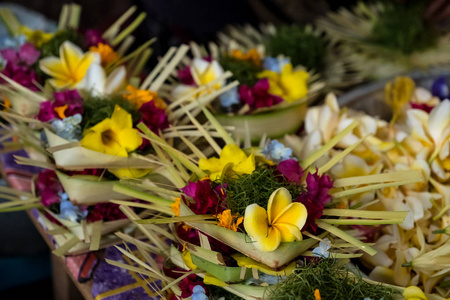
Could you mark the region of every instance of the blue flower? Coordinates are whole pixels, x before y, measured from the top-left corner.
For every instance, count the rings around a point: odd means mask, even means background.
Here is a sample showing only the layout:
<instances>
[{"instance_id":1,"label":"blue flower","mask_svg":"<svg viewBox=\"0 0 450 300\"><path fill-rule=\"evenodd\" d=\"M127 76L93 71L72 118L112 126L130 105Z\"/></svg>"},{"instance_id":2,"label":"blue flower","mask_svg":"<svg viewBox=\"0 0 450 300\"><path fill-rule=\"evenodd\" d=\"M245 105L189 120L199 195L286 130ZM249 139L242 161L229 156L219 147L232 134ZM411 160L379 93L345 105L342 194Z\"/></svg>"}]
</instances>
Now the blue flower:
<instances>
[{"instance_id":1,"label":"blue flower","mask_svg":"<svg viewBox=\"0 0 450 300\"><path fill-rule=\"evenodd\" d=\"M269 70L274 72L281 73L281 71L284 65L290 62L289 58L269 57L264 58L263 67L265 70Z\"/></svg>"},{"instance_id":2,"label":"blue flower","mask_svg":"<svg viewBox=\"0 0 450 300\"><path fill-rule=\"evenodd\" d=\"M210 299L206 296L205 292L206 293L205 289L200 285L196 285L193 289L193 293L191 297L192 300L206 300Z\"/></svg>"},{"instance_id":3,"label":"blue flower","mask_svg":"<svg viewBox=\"0 0 450 300\"><path fill-rule=\"evenodd\" d=\"M331 245L330 246L330 241L328 238L324 238L319 244L319 247L317 247L312 251L314 255L315 256L319 257L328 258L329 256L329 254L328 250L330 249Z\"/></svg>"},{"instance_id":4,"label":"blue flower","mask_svg":"<svg viewBox=\"0 0 450 300\"><path fill-rule=\"evenodd\" d=\"M226 108L230 107L235 104L239 104L240 103L238 94L238 90L237 86L235 86L219 96L219 98L222 107Z\"/></svg>"},{"instance_id":5,"label":"blue flower","mask_svg":"<svg viewBox=\"0 0 450 300\"><path fill-rule=\"evenodd\" d=\"M276 140L271 141L269 139L265 147L262 151L262 153L267 159L272 161L276 163L279 163L285 160L289 159L292 154L292 150L291 149L286 147L281 143Z\"/></svg>"},{"instance_id":6,"label":"blue flower","mask_svg":"<svg viewBox=\"0 0 450 300\"><path fill-rule=\"evenodd\" d=\"M70 141L77 141L81 140L82 136L81 128L80 124L82 120L82 117L79 113L74 115L66 118L62 120L56 119L52 121L51 125L56 134L61 137Z\"/></svg>"},{"instance_id":7,"label":"blue flower","mask_svg":"<svg viewBox=\"0 0 450 300\"><path fill-rule=\"evenodd\" d=\"M0 49L13 48L17 50L26 42L26 36L22 35L20 35L16 37L4 36L0 36Z\"/></svg>"},{"instance_id":8,"label":"blue flower","mask_svg":"<svg viewBox=\"0 0 450 300\"><path fill-rule=\"evenodd\" d=\"M60 212L59 216L63 219L68 220L73 222L77 222L82 219L86 218L88 211L82 211L79 206L74 206L70 201L67 194L65 193L58 193L61 198L60 208Z\"/></svg>"}]
</instances>

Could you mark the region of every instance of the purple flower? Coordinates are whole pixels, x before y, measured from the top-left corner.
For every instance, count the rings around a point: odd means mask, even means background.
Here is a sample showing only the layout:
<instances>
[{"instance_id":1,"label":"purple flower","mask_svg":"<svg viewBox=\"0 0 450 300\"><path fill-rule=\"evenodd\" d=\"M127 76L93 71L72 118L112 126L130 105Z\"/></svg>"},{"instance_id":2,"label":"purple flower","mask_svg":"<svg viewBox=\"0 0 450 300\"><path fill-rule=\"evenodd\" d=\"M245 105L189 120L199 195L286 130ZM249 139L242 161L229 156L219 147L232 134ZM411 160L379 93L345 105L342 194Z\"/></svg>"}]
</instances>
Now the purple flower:
<instances>
[{"instance_id":1,"label":"purple flower","mask_svg":"<svg viewBox=\"0 0 450 300\"><path fill-rule=\"evenodd\" d=\"M88 29L90 30L86 30L85 37L85 42L87 47L96 46L100 43L106 44L110 44L102 37L102 35L101 31L94 29Z\"/></svg>"},{"instance_id":2,"label":"purple flower","mask_svg":"<svg viewBox=\"0 0 450 300\"><path fill-rule=\"evenodd\" d=\"M296 184L301 184L301 178L303 175L303 171L300 165L299 166L299 162L293 159L288 159L281 162L277 165L277 169L288 181L298 183Z\"/></svg>"},{"instance_id":3,"label":"purple flower","mask_svg":"<svg viewBox=\"0 0 450 300\"><path fill-rule=\"evenodd\" d=\"M269 82L267 78L263 78L265 79L261 79L251 88L245 85L240 86L239 91L239 95L241 103L246 104L250 107L250 112L258 108L270 107L283 101L281 97L274 95L268 93L269 87Z\"/></svg>"},{"instance_id":4,"label":"purple flower","mask_svg":"<svg viewBox=\"0 0 450 300\"><path fill-rule=\"evenodd\" d=\"M63 188L59 181L55 172L51 170L44 170L38 174L36 185L36 194L41 197L41 202L44 206L48 207L52 204L60 202L60 197L58 193L63 192Z\"/></svg>"},{"instance_id":5,"label":"purple flower","mask_svg":"<svg viewBox=\"0 0 450 300\"><path fill-rule=\"evenodd\" d=\"M186 67L177 71L179 80L182 84L189 85L195 85L195 82L192 75L191 70L189 66L186 66Z\"/></svg>"},{"instance_id":6,"label":"purple flower","mask_svg":"<svg viewBox=\"0 0 450 300\"><path fill-rule=\"evenodd\" d=\"M34 48L34 45L30 43L25 43L20 47L18 51L16 51L12 48L9 48L1 50L0 51L2 58L16 66L24 66L29 67L36 62L40 55L40 51Z\"/></svg>"},{"instance_id":7,"label":"purple flower","mask_svg":"<svg viewBox=\"0 0 450 300\"><path fill-rule=\"evenodd\" d=\"M440 76L434 81L432 85L431 90L432 95L437 97L441 99L439 100L443 100L448 98L450 93L448 84L445 76Z\"/></svg>"},{"instance_id":8,"label":"purple flower","mask_svg":"<svg viewBox=\"0 0 450 300\"><path fill-rule=\"evenodd\" d=\"M63 92L55 92L53 95L55 101L46 101L40 103L40 109L38 115L35 117L39 120L43 122L47 122L53 119L64 119L56 112L55 108L67 106L63 113L65 117L73 116L77 114L83 115L83 107L82 105L83 101L78 91L74 90L68 90Z\"/></svg>"},{"instance_id":9,"label":"purple flower","mask_svg":"<svg viewBox=\"0 0 450 300\"><path fill-rule=\"evenodd\" d=\"M12 62L8 61L5 67L1 72L1 73L23 86L36 92L38 89L34 83L37 79L35 72L27 67L13 64ZM0 83L6 82L2 79L0 79Z\"/></svg>"}]
</instances>

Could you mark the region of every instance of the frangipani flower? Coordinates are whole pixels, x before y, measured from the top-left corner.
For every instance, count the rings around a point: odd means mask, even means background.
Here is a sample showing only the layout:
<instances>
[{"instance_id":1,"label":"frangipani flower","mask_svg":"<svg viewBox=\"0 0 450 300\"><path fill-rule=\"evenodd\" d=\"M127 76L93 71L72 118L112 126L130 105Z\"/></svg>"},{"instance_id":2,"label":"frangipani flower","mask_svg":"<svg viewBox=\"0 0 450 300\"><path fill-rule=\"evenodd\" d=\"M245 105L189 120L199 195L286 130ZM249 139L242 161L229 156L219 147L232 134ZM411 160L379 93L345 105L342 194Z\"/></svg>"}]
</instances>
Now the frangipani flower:
<instances>
[{"instance_id":1,"label":"frangipani flower","mask_svg":"<svg viewBox=\"0 0 450 300\"><path fill-rule=\"evenodd\" d=\"M137 129L132 128L132 117L127 111L116 105L113 115L94 126L86 130L84 134L84 138L81 141L81 145L86 148L96 151L111 155L126 157L128 153L138 148L142 143L142 139L139 135Z\"/></svg>"},{"instance_id":2,"label":"frangipani flower","mask_svg":"<svg viewBox=\"0 0 450 300\"><path fill-rule=\"evenodd\" d=\"M233 162L232 171L237 174L251 174L255 169L255 157L253 153L247 156L244 151L234 144L231 144L224 147L220 154L220 158L200 159L199 164L200 169L210 172L210 177L212 181L220 178L222 172L226 165Z\"/></svg>"},{"instance_id":3,"label":"frangipani flower","mask_svg":"<svg viewBox=\"0 0 450 300\"><path fill-rule=\"evenodd\" d=\"M283 67L280 74L276 72L267 70L262 72L258 74L258 78L268 78L270 84L269 93L275 95L282 97L286 102L292 102L299 99L303 97L307 94L308 90L307 81L309 76L307 72L303 70L293 70L293 67L291 63L286 63Z\"/></svg>"},{"instance_id":4,"label":"frangipani flower","mask_svg":"<svg viewBox=\"0 0 450 300\"><path fill-rule=\"evenodd\" d=\"M196 85L196 86L181 84L176 87L172 92L173 98L179 98L190 94L194 91L200 86L205 85L211 82L215 79L223 75L224 72L223 69L218 62L214 60L210 62L200 58L195 58L192 62L190 69L192 77ZM223 80L214 84L212 88L215 90L220 89L224 83Z\"/></svg>"},{"instance_id":5,"label":"frangipani flower","mask_svg":"<svg viewBox=\"0 0 450 300\"><path fill-rule=\"evenodd\" d=\"M307 216L307 210L303 204L296 202L292 203L292 198L288 190L284 188L279 188L271 194L268 204L267 211L262 207L255 203L247 206L244 218L244 227L247 233L255 243L255 247L265 252L273 251L278 248L281 242L289 242L302 240L301 230L306 222Z\"/></svg>"},{"instance_id":6,"label":"frangipani flower","mask_svg":"<svg viewBox=\"0 0 450 300\"><path fill-rule=\"evenodd\" d=\"M39 65L40 69L45 73L53 77L49 82L52 86L58 89L69 88L78 88L84 84L83 80L85 77L89 67L93 64L100 64L101 61L100 54L92 52L83 53L80 48L69 41L65 41L60 47L60 57L47 57L40 60Z\"/></svg>"}]
</instances>

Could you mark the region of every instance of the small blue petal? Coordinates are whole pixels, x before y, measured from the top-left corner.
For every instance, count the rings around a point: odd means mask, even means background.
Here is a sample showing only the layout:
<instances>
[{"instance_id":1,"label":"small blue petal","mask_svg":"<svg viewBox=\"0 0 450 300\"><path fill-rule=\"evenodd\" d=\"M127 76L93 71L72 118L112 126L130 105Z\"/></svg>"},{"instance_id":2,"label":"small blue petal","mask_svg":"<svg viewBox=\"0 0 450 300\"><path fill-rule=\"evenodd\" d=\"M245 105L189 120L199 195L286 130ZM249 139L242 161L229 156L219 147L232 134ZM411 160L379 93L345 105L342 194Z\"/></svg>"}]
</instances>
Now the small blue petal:
<instances>
[{"instance_id":1,"label":"small blue petal","mask_svg":"<svg viewBox=\"0 0 450 300\"><path fill-rule=\"evenodd\" d=\"M193 292L194 293L206 293L205 289L200 285L196 285L195 287L194 285Z\"/></svg>"},{"instance_id":2,"label":"small blue petal","mask_svg":"<svg viewBox=\"0 0 450 300\"><path fill-rule=\"evenodd\" d=\"M284 58L268 57L264 58L263 67L265 70L269 70L274 72L281 73L281 71L284 65L290 62L288 58Z\"/></svg>"},{"instance_id":3,"label":"small blue petal","mask_svg":"<svg viewBox=\"0 0 450 300\"><path fill-rule=\"evenodd\" d=\"M281 143L276 140L271 141L269 140L266 145L264 149L262 150L262 154L268 159L273 161L276 163L282 162L283 161L289 159L292 154L292 150L291 149L286 147Z\"/></svg>"},{"instance_id":4,"label":"small blue petal","mask_svg":"<svg viewBox=\"0 0 450 300\"><path fill-rule=\"evenodd\" d=\"M239 98L238 93L237 86L236 86L224 93L219 96L219 99L221 103L221 106L227 108L235 104L239 104Z\"/></svg>"},{"instance_id":5,"label":"small blue petal","mask_svg":"<svg viewBox=\"0 0 450 300\"><path fill-rule=\"evenodd\" d=\"M192 300L208 300L209 298L203 293L193 293L191 297Z\"/></svg>"}]
</instances>

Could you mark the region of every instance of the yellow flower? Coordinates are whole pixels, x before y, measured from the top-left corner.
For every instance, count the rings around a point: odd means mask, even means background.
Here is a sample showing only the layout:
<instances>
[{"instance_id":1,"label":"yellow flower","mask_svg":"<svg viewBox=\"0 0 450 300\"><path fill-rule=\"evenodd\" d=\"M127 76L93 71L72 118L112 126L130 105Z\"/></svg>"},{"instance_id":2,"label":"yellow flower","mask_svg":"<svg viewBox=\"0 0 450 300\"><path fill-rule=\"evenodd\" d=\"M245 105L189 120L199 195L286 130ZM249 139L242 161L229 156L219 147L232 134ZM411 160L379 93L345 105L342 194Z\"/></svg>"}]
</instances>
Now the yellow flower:
<instances>
[{"instance_id":1,"label":"yellow flower","mask_svg":"<svg viewBox=\"0 0 450 300\"><path fill-rule=\"evenodd\" d=\"M213 181L220 178L222 172L225 167L230 163L234 164L231 169L235 173L239 175L244 174L251 174L255 169L255 158L253 153L249 156L246 155L245 152L235 145L226 145L220 154L220 158L200 159L199 164L200 169L210 172L210 179Z\"/></svg>"},{"instance_id":2,"label":"yellow flower","mask_svg":"<svg viewBox=\"0 0 450 300\"><path fill-rule=\"evenodd\" d=\"M244 227L247 233L255 243L255 247L265 252L273 251L278 248L281 242L289 242L302 240L301 230L306 222L307 216L307 211L304 205L298 202L292 203L292 198L288 190L284 188L280 188L272 193L268 202L268 207L267 211L255 203L247 206L244 218Z\"/></svg>"},{"instance_id":3,"label":"yellow flower","mask_svg":"<svg viewBox=\"0 0 450 300\"><path fill-rule=\"evenodd\" d=\"M21 26L19 29L19 34L23 34L27 37L27 41L33 43L36 48L38 48L43 47L41 46L52 38L54 34L52 33L46 33L40 30L33 30L25 26Z\"/></svg>"},{"instance_id":4,"label":"yellow flower","mask_svg":"<svg viewBox=\"0 0 450 300\"><path fill-rule=\"evenodd\" d=\"M171 208L175 215L175 216L179 216L181 202L181 198L177 197L177 199L176 197L174 203L171 204Z\"/></svg>"},{"instance_id":5,"label":"yellow flower","mask_svg":"<svg viewBox=\"0 0 450 300\"><path fill-rule=\"evenodd\" d=\"M142 139L139 135L137 130L132 128L132 119L130 114L120 107L117 104L111 118L106 119L94 126L88 129L84 133L84 137L81 141L81 145L86 148L96 151L111 155L126 157L128 153L138 148L142 143Z\"/></svg>"},{"instance_id":6,"label":"yellow flower","mask_svg":"<svg viewBox=\"0 0 450 300\"><path fill-rule=\"evenodd\" d=\"M288 63L283 66L281 73L273 72L275 71L266 70L258 74L258 78L268 78L270 86L268 92L271 94L277 95L283 98L285 101L292 102L306 96L308 90L307 81L309 76L307 72L303 70L299 70L295 71L291 63Z\"/></svg>"},{"instance_id":7,"label":"yellow flower","mask_svg":"<svg viewBox=\"0 0 450 300\"><path fill-rule=\"evenodd\" d=\"M118 54L107 44L100 43L96 46L91 46L88 51L99 53L101 57L101 65L104 67L108 65L110 63L114 61L118 58Z\"/></svg>"},{"instance_id":8,"label":"yellow flower","mask_svg":"<svg viewBox=\"0 0 450 300\"><path fill-rule=\"evenodd\" d=\"M238 212L234 215L231 214L231 211L229 208L216 216L219 221L218 226L221 227L232 230L236 232L238 228L238 227L242 222L244 218L245 217L238 217Z\"/></svg>"},{"instance_id":9,"label":"yellow flower","mask_svg":"<svg viewBox=\"0 0 450 300\"><path fill-rule=\"evenodd\" d=\"M154 105L159 109L163 110L167 108L167 104L160 98L158 97L157 92L153 92L149 90L140 90L130 85L129 84L126 88L126 89L128 93L124 93L123 96L124 98L139 108L145 103L152 101L154 101Z\"/></svg>"},{"instance_id":10,"label":"yellow flower","mask_svg":"<svg viewBox=\"0 0 450 300\"><path fill-rule=\"evenodd\" d=\"M91 64L95 63L100 64L100 57L98 53L91 52L83 53L80 48L69 41L65 41L60 47L60 57L47 57L39 61L39 66L43 72L53 77L49 82L52 86L58 89L67 88L76 88L80 87Z\"/></svg>"},{"instance_id":11,"label":"yellow flower","mask_svg":"<svg viewBox=\"0 0 450 300\"><path fill-rule=\"evenodd\" d=\"M415 286L410 286L404 289L403 295L406 300L427 300L427 298L424 293L421 289Z\"/></svg>"},{"instance_id":12,"label":"yellow flower","mask_svg":"<svg viewBox=\"0 0 450 300\"><path fill-rule=\"evenodd\" d=\"M245 60L251 62L256 65L259 66L261 65L261 59L260 55L256 49L250 49L247 53L243 53L243 52L237 49L235 49L231 51L230 56L237 59L241 60Z\"/></svg>"}]
</instances>

